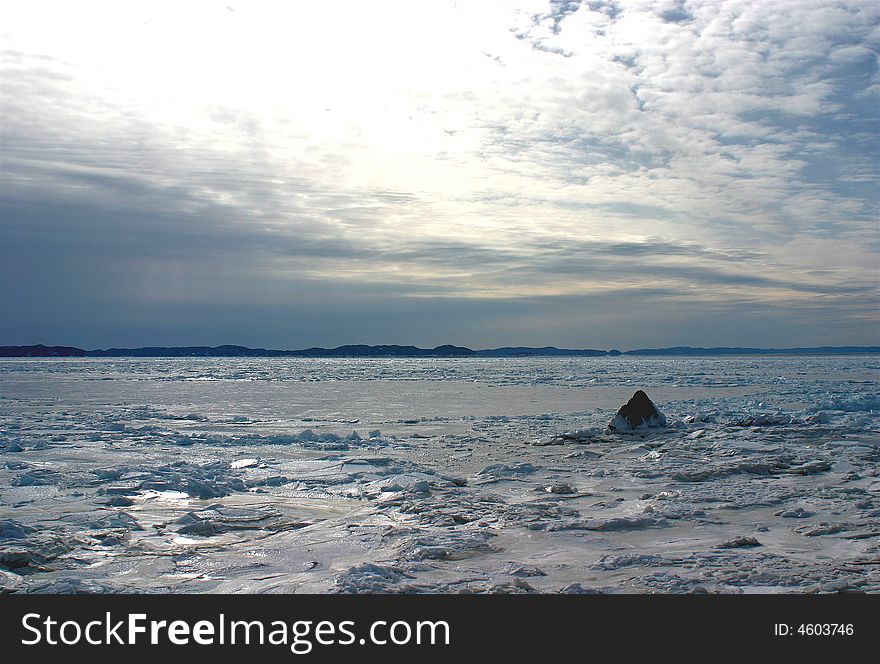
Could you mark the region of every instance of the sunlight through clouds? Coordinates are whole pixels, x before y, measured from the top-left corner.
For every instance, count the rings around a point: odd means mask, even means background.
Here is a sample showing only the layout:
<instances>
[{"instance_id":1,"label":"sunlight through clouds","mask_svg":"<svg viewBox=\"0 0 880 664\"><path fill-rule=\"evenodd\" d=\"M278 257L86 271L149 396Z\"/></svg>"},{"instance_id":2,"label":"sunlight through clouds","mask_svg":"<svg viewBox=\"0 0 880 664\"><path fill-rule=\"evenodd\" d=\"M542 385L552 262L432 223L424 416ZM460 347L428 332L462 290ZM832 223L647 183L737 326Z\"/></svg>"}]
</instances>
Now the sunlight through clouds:
<instances>
[{"instance_id":1,"label":"sunlight through clouds","mask_svg":"<svg viewBox=\"0 0 880 664\"><path fill-rule=\"evenodd\" d=\"M878 259L878 5L873 2L632 1L624 2L361 2L15 3L2 6L2 337L9 344L47 334L48 310L89 306L91 323L78 314L57 325L66 343L125 345L140 333L121 328L111 340L101 329L113 311L164 312L178 306L205 307L200 324L178 319L164 331L203 341L207 329L220 340L289 346L326 341L300 335L293 321L318 291L329 340L485 344L652 345L671 343L774 345L877 343ZM272 337L242 327L235 312L254 306L282 321ZM462 308L438 326L406 329L404 322L442 301ZM639 329L674 310L685 316L678 330ZM517 314L548 319L545 325L510 329ZM758 310L765 312L740 335L737 323ZM374 316L364 336L350 324ZM728 325L706 323L700 307ZM610 318L599 329L590 308Z\"/></svg>"}]
</instances>

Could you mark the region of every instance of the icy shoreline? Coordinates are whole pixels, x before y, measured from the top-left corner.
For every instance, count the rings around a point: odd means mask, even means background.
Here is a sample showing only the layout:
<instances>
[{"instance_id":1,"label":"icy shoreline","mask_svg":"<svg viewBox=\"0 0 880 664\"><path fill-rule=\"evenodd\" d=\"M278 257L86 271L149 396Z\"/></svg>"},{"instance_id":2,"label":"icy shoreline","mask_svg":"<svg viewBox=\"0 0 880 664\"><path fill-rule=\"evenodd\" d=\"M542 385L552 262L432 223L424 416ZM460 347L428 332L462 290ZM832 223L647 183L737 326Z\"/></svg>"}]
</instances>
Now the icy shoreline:
<instances>
[{"instance_id":1,"label":"icy shoreline","mask_svg":"<svg viewBox=\"0 0 880 664\"><path fill-rule=\"evenodd\" d=\"M260 359L76 360L21 360L0 362L0 585L8 592L758 592L880 591L880 360L872 357L800 358L453 360L267 360ZM668 418L665 429L610 434L604 427L635 386L646 387Z\"/></svg>"}]
</instances>

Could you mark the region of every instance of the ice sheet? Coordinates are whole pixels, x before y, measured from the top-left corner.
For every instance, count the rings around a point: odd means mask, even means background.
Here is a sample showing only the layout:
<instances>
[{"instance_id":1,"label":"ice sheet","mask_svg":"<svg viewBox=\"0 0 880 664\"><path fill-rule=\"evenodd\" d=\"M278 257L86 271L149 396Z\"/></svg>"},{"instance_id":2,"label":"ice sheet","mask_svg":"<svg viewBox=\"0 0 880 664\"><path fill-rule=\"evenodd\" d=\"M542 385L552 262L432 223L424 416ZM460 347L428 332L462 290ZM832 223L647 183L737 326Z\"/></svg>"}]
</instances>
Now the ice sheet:
<instances>
[{"instance_id":1,"label":"ice sheet","mask_svg":"<svg viewBox=\"0 0 880 664\"><path fill-rule=\"evenodd\" d=\"M583 358L330 360L285 358L51 359L0 362L0 583L6 592L832 592L851 589L877 592L880 583L880 360L870 357ZM667 417L666 428L614 433L605 425L636 389L644 389Z\"/></svg>"}]
</instances>

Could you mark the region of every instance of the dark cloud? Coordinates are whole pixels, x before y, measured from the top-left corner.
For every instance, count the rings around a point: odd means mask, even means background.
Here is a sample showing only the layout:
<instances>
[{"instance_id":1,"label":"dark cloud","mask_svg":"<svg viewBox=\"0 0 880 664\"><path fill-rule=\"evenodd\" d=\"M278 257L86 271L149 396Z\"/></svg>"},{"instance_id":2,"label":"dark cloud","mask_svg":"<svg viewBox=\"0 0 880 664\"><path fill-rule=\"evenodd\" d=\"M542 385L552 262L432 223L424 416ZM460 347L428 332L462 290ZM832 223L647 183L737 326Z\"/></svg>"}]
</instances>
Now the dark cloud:
<instances>
[{"instance_id":1,"label":"dark cloud","mask_svg":"<svg viewBox=\"0 0 880 664\"><path fill-rule=\"evenodd\" d=\"M812 314L838 320L839 336L852 327L853 311L869 312L874 298L870 287L813 284L770 278L740 268L761 265L763 253L749 250L727 251L654 238L643 242L527 240L511 246L451 239L384 239L380 236L334 233L301 210L302 222L277 226L253 222L241 208L208 203L183 187L150 189L115 177L83 178L87 191L107 189L137 205L123 205L112 195L81 195L64 187L37 200L28 189L13 188L2 199L2 337L4 343L61 342L90 346L232 342L283 347L353 342L460 343L483 346L550 342L603 347L671 343L748 343L748 334L783 330L780 319L804 319L802 305L774 301L760 293L781 289L831 298ZM534 287L567 285L582 280L601 286L601 292L586 296L531 296ZM786 330L786 343L807 343L817 336L815 327ZM749 293L718 303L716 291L745 286ZM475 296L475 292L493 288L508 296ZM399 278L387 269L404 265ZM343 215L345 207L332 207L333 215ZM345 276L355 267L359 276Z\"/></svg>"}]
</instances>

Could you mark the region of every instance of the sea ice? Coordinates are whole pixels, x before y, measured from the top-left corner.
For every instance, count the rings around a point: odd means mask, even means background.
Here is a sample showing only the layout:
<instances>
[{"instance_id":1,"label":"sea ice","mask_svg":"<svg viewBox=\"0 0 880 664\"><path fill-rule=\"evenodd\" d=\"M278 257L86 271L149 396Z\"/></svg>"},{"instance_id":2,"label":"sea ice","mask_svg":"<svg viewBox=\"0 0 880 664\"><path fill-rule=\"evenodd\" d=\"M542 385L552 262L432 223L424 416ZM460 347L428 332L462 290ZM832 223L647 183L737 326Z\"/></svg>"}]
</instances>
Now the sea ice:
<instances>
[{"instance_id":1,"label":"sea ice","mask_svg":"<svg viewBox=\"0 0 880 664\"><path fill-rule=\"evenodd\" d=\"M880 591L877 538L880 510L880 367L874 357L654 358L619 357L468 360L229 358L15 360L0 362L0 511L0 590L7 592L775 592ZM664 410L626 431L606 427L617 406L640 385Z\"/></svg>"}]
</instances>

